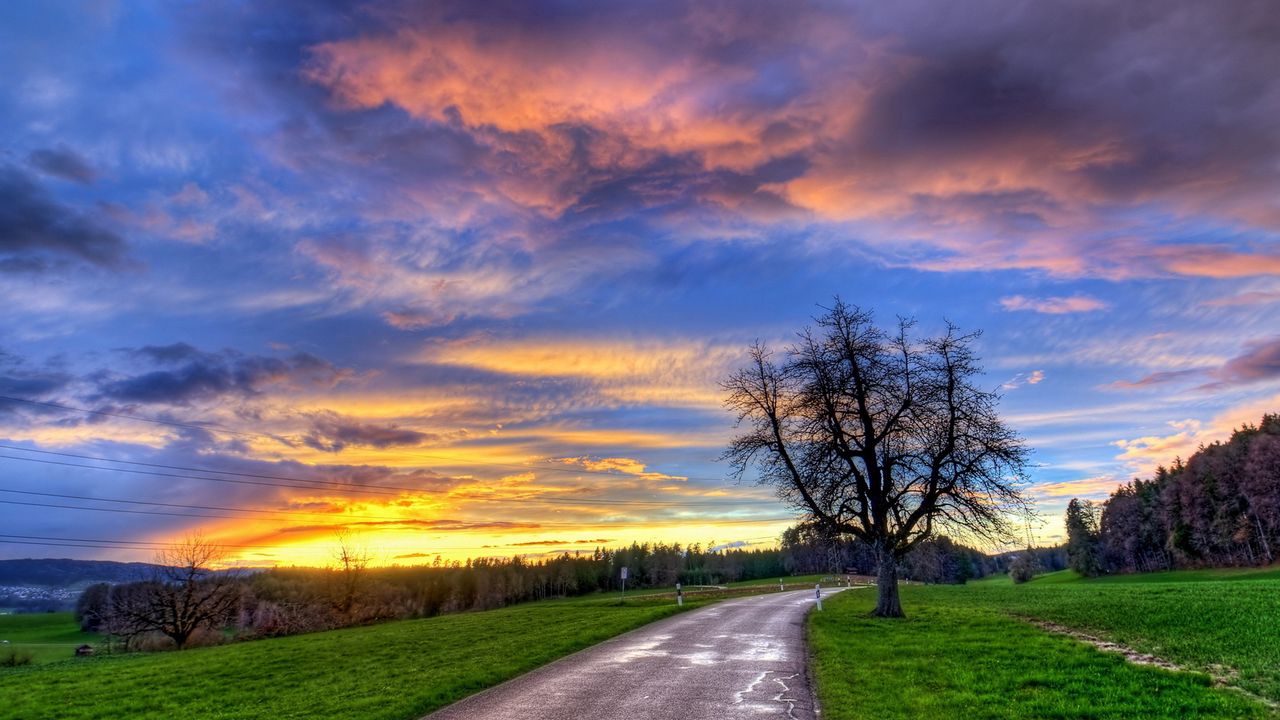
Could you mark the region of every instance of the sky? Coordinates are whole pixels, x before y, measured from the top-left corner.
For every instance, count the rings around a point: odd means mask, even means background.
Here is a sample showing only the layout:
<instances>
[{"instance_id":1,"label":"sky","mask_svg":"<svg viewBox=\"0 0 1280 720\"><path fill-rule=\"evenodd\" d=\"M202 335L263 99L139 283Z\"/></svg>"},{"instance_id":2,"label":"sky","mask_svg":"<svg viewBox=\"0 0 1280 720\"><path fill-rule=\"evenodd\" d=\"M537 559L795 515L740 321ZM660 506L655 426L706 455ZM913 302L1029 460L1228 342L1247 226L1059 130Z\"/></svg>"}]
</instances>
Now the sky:
<instances>
[{"instance_id":1,"label":"sky","mask_svg":"<svg viewBox=\"0 0 1280 720\"><path fill-rule=\"evenodd\" d=\"M583 550L641 540L765 548L798 516L766 487L732 481L719 457L735 430L720 385L757 339L781 348L837 295L885 321L914 316L925 334L951 323L983 333L977 347L1005 418L1033 450L1026 491L1042 515L1029 531L1035 542L1056 542L1068 498L1096 498L1280 408L1280 20L1273 3L995 1L811 2L27 2L0 5L0 556L148 560L162 544L199 532L246 565L329 563L341 533L384 564Z\"/></svg>"}]
</instances>

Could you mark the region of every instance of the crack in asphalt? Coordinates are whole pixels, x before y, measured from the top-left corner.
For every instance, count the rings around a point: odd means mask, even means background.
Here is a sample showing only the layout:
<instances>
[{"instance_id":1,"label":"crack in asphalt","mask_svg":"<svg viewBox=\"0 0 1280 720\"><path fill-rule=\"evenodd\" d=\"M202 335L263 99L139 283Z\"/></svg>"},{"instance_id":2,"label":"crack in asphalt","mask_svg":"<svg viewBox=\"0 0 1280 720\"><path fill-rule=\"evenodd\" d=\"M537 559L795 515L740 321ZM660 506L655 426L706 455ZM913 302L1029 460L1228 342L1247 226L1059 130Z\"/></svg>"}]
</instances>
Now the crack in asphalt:
<instances>
[{"instance_id":1,"label":"crack in asphalt","mask_svg":"<svg viewBox=\"0 0 1280 720\"><path fill-rule=\"evenodd\" d=\"M782 697L790 691L790 689L783 680L790 680L800 675L799 672L782 678L774 678L774 681L781 685L783 689L779 694L774 697L775 701L787 703L786 713L788 718L792 718L794 720L798 720L794 713L794 709L798 699Z\"/></svg>"}]
</instances>

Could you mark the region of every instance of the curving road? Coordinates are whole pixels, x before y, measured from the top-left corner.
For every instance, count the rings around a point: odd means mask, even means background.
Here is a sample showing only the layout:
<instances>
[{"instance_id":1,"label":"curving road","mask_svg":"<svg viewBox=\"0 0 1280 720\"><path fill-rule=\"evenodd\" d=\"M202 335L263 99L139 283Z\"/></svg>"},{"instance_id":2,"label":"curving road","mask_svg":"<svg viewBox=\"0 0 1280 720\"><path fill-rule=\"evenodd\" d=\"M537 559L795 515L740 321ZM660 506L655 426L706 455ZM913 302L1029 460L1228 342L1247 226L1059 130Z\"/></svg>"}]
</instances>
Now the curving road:
<instances>
[{"instance_id":1,"label":"curving road","mask_svg":"<svg viewBox=\"0 0 1280 720\"><path fill-rule=\"evenodd\" d=\"M812 590L777 593L726 601L656 622L579 652L456 703L426 717L430 720L651 720L726 720L734 718L786 718L812 720L817 715L806 671L807 652L804 640L804 616L814 605ZM824 597L835 590L823 589Z\"/></svg>"}]
</instances>

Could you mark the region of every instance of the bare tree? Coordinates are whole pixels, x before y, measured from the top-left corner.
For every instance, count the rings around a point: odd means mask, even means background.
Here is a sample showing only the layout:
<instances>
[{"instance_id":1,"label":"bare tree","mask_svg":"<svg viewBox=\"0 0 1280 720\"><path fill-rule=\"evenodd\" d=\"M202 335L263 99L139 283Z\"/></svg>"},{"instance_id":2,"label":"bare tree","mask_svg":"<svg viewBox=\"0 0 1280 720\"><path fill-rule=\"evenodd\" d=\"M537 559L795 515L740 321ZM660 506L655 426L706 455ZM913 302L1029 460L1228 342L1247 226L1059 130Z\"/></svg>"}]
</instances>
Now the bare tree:
<instances>
[{"instance_id":1,"label":"bare tree","mask_svg":"<svg viewBox=\"0 0 1280 720\"><path fill-rule=\"evenodd\" d=\"M903 617L897 583L897 563L916 545L944 528L955 535L1000 540L1010 536L1009 513L1028 509L1018 490L1028 453L1018 436L1003 423L996 412L997 396L974 385L981 371L971 345L978 334L963 334L950 324L938 338L912 339L913 322L901 319L891 333L876 326L870 313L837 300L779 359L759 341L749 349L750 364L724 381L728 406L738 414L739 434L723 455L738 479L755 467L762 483L775 485L781 497L828 531L858 538L873 547L879 564L877 617Z\"/></svg>"},{"instance_id":2,"label":"bare tree","mask_svg":"<svg viewBox=\"0 0 1280 720\"><path fill-rule=\"evenodd\" d=\"M334 554L337 572L334 584L331 589L331 600L333 607L347 622L351 622L360 600L366 589L366 570L371 558L366 548L356 546L349 534L345 530L337 532L336 537L338 545Z\"/></svg>"},{"instance_id":3,"label":"bare tree","mask_svg":"<svg viewBox=\"0 0 1280 720\"><path fill-rule=\"evenodd\" d=\"M147 632L158 632L170 638L179 649L183 649L195 633L203 628L218 629L233 620L242 597L237 577L232 572L216 570L216 566L225 558L225 550L199 535L195 535L156 553L154 576L150 580L123 587L113 596L111 629L113 633L129 638Z\"/></svg>"}]
</instances>

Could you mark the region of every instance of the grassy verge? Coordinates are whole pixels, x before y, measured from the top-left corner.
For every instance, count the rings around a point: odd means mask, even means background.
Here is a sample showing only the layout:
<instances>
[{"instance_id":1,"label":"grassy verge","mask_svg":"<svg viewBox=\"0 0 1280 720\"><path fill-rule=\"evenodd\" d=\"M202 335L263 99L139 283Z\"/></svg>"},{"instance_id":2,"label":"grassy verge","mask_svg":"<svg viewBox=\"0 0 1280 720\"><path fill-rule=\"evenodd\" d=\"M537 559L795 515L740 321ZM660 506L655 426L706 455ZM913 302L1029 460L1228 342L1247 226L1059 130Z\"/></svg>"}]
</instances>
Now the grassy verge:
<instances>
[{"instance_id":1,"label":"grassy verge","mask_svg":"<svg viewBox=\"0 0 1280 720\"><path fill-rule=\"evenodd\" d=\"M1020 587L996 580L965 587L903 587L906 621L880 621L865 617L875 603L873 593L846 593L830 600L827 611L810 617L817 683L825 714L832 718L1077 718L1272 717L1270 710L1240 694L1215 688L1205 673L1174 673L1128 664L1118 655L1102 653L1072 639L1047 633L1017 618L1043 619L1098 635L1187 666L1220 672L1223 666L1239 670L1239 686L1273 699L1280 690L1280 584L1263 573L1248 582L1190 574L1157 582L1147 578L1082 581L1069 575L1048 576Z\"/></svg>"},{"instance_id":2,"label":"grassy verge","mask_svg":"<svg viewBox=\"0 0 1280 720\"><path fill-rule=\"evenodd\" d=\"M0 641L8 640L8 644L0 644L0 658L11 652L31 654L35 663L51 662L74 657L74 648L82 644L96 644L101 640L97 634L81 632L71 613L45 613L41 614L21 614L0 616Z\"/></svg>"}]
</instances>

